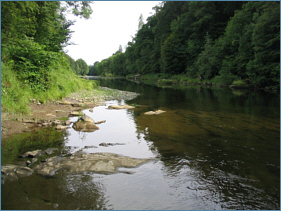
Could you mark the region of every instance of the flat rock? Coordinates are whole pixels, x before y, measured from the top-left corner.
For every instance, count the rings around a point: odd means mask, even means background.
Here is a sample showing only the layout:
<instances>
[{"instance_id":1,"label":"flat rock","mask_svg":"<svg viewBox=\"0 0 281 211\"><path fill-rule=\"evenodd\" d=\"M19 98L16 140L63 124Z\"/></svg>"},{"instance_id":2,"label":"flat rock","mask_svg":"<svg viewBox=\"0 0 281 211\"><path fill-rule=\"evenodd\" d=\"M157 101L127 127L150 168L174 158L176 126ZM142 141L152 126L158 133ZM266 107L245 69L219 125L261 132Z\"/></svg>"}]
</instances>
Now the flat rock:
<instances>
[{"instance_id":1,"label":"flat rock","mask_svg":"<svg viewBox=\"0 0 281 211\"><path fill-rule=\"evenodd\" d=\"M165 112L167 111L159 110L155 110L157 111L151 111L143 113L146 115L155 115L160 114Z\"/></svg>"},{"instance_id":2,"label":"flat rock","mask_svg":"<svg viewBox=\"0 0 281 211\"><path fill-rule=\"evenodd\" d=\"M80 114L80 112L78 111L72 111L72 113L71 111L69 115L72 116L79 116Z\"/></svg>"},{"instance_id":3,"label":"flat rock","mask_svg":"<svg viewBox=\"0 0 281 211\"><path fill-rule=\"evenodd\" d=\"M107 109L131 109L136 108L134 106L124 105L111 105L107 107L109 108Z\"/></svg>"},{"instance_id":4,"label":"flat rock","mask_svg":"<svg viewBox=\"0 0 281 211\"><path fill-rule=\"evenodd\" d=\"M49 148L43 151L48 155L50 155L54 153L54 151L58 151L58 148Z\"/></svg>"},{"instance_id":5,"label":"flat rock","mask_svg":"<svg viewBox=\"0 0 281 211\"><path fill-rule=\"evenodd\" d=\"M101 121L95 122L95 124L99 124L107 122L105 121L107 120L103 120Z\"/></svg>"},{"instance_id":6,"label":"flat rock","mask_svg":"<svg viewBox=\"0 0 281 211\"><path fill-rule=\"evenodd\" d=\"M45 176L51 176L59 169L65 169L72 173L77 172L83 172L87 171L105 173L111 173L116 172L118 167L135 167L146 162L151 159L139 159L122 156L116 154L110 153L92 153L90 154L76 153L66 158L57 157L53 157L46 160L47 161L38 165L33 169L39 174Z\"/></svg>"},{"instance_id":7,"label":"flat rock","mask_svg":"<svg viewBox=\"0 0 281 211\"><path fill-rule=\"evenodd\" d=\"M32 158L40 156L42 153L42 151L40 150L35 150L33 151L29 151L19 156L19 157L23 158L28 157L32 157Z\"/></svg>"},{"instance_id":8,"label":"flat rock","mask_svg":"<svg viewBox=\"0 0 281 211\"><path fill-rule=\"evenodd\" d=\"M64 130L68 128L68 126L58 125L56 126L56 130Z\"/></svg>"}]
</instances>

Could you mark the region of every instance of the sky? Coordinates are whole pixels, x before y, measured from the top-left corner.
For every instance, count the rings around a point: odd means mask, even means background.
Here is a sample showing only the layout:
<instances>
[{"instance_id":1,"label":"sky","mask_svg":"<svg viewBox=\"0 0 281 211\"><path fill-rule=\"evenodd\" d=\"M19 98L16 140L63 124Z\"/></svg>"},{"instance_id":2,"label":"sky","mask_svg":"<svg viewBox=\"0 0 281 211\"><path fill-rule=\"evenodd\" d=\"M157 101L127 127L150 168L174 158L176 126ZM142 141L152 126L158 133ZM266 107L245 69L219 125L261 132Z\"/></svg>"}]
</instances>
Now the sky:
<instances>
[{"instance_id":1,"label":"sky","mask_svg":"<svg viewBox=\"0 0 281 211\"><path fill-rule=\"evenodd\" d=\"M87 20L78 18L68 15L66 19L76 20L75 24L69 28L73 31L70 42L77 44L64 47L64 51L75 60L82 58L88 65L93 65L96 61L100 61L109 57L118 50L121 44L124 53L126 44L130 41L132 41L132 37L134 37L138 29L139 18L142 13L144 23L146 23L146 19L154 13L153 7L159 4L161 1L95 1L92 5L93 12L90 19Z\"/></svg>"}]
</instances>

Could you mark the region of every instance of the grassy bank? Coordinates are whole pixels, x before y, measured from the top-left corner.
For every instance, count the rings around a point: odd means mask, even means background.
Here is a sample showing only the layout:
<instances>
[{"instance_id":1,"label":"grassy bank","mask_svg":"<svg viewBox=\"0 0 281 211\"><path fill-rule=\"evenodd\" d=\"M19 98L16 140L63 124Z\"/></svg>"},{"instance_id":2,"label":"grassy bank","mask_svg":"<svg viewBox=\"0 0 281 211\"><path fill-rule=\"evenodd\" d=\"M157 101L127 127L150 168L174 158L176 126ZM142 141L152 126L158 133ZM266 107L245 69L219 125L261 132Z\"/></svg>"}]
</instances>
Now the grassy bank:
<instances>
[{"instance_id":1,"label":"grassy bank","mask_svg":"<svg viewBox=\"0 0 281 211\"><path fill-rule=\"evenodd\" d=\"M27 83L26 83L18 77L18 73L14 69L13 63L5 63L1 62L1 112L4 112L12 114L27 114L30 112L28 108L28 103L33 99L35 99L42 103L45 103L49 100L54 100L61 99L69 94L77 91L83 89L90 90L99 86L96 81L85 80L78 77L70 70L68 65L64 63L57 63L57 66L54 66L48 70L48 78L45 78L49 85L47 89L43 91L41 90L39 91L34 89Z\"/></svg>"}]
</instances>

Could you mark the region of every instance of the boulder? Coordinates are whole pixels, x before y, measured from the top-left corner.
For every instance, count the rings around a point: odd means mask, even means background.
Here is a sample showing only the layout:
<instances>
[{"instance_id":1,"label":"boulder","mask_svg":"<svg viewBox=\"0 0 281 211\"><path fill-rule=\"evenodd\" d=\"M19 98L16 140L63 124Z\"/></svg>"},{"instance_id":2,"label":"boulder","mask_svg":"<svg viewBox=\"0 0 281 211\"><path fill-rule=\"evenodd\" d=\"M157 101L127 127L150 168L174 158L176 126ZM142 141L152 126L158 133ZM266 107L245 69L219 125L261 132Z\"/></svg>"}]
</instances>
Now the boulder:
<instances>
[{"instance_id":1,"label":"boulder","mask_svg":"<svg viewBox=\"0 0 281 211\"><path fill-rule=\"evenodd\" d=\"M75 122L72 127L77 131L90 132L94 132L94 131L99 129L99 127L95 125L95 123L87 121L83 121L79 120L80 121Z\"/></svg>"},{"instance_id":2,"label":"boulder","mask_svg":"<svg viewBox=\"0 0 281 211\"><path fill-rule=\"evenodd\" d=\"M95 122L92 118L85 114L78 119L85 122L90 122L94 124L95 124Z\"/></svg>"},{"instance_id":3,"label":"boulder","mask_svg":"<svg viewBox=\"0 0 281 211\"><path fill-rule=\"evenodd\" d=\"M136 108L134 106L124 105L111 105L107 107L109 108L107 109L131 109Z\"/></svg>"}]
</instances>

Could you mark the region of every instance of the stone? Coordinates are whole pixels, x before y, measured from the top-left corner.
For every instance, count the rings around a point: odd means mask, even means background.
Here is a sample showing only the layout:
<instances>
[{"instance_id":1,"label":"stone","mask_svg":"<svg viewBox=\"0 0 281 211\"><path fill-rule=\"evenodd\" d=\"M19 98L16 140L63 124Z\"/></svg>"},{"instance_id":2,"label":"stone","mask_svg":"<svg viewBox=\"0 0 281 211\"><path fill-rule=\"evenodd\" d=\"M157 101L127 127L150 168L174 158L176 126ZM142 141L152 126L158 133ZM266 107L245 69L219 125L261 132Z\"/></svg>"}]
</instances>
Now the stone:
<instances>
[{"instance_id":1,"label":"stone","mask_svg":"<svg viewBox=\"0 0 281 211\"><path fill-rule=\"evenodd\" d=\"M27 167L18 167L15 171L18 177L23 177L30 176L33 172L33 170Z\"/></svg>"},{"instance_id":2,"label":"stone","mask_svg":"<svg viewBox=\"0 0 281 211\"><path fill-rule=\"evenodd\" d=\"M68 128L68 126L58 125L56 126L56 130L64 130Z\"/></svg>"},{"instance_id":3,"label":"stone","mask_svg":"<svg viewBox=\"0 0 281 211\"><path fill-rule=\"evenodd\" d=\"M61 123L61 121L59 120L54 120L53 119L52 124L56 125L60 125Z\"/></svg>"},{"instance_id":4,"label":"stone","mask_svg":"<svg viewBox=\"0 0 281 211\"><path fill-rule=\"evenodd\" d=\"M107 120L103 120L101 121L95 122L95 124L99 124L107 122L105 121Z\"/></svg>"},{"instance_id":5,"label":"stone","mask_svg":"<svg viewBox=\"0 0 281 211\"><path fill-rule=\"evenodd\" d=\"M136 108L134 106L124 105L111 105L107 107L109 108L107 109L131 109Z\"/></svg>"},{"instance_id":6,"label":"stone","mask_svg":"<svg viewBox=\"0 0 281 211\"><path fill-rule=\"evenodd\" d=\"M49 148L43 151L48 155L50 155L54 153L54 151L58 151L58 148Z\"/></svg>"},{"instance_id":7,"label":"stone","mask_svg":"<svg viewBox=\"0 0 281 211\"><path fill-rule=\"evenodd\" d=\"M72 173L89 171L103 173L111 173L118 172L118 167L125 167L130 168L135 167L146 162L151 159L140 159L121 156L111 153L94 153L86 154L79 152L81 153L76 153L68 157L64 157L64 158L56 156L45 160L47 161L39 164L33 169L39 174L45 176L52 176L57 170L62 169L67 170Z\"/></svg>"},{"instance_id":8,"label":"stone","mask_svg":"<svg viewBox=\"0 0 281 211\"><path fill-rule=\"evenodd\" d=\"M68 115L73 116L79 116L80 114L80 112L78 111L73 111Z\"/></svg>"},{"instance_id":9,"label":"stone","mask_svg":"<svg viewBox=\"0 0 281 211\"><path fill-rule=\"evenodd\" d=\"M32 157L32 158L36 157L41 156L42 152L41 150L36 150L32 151L29 151L19 156L19 157L23 158L28 157Z\"/></svg>"},{"instance_id":10,"label":"stone","mask_svg":"<svg viewBox=\"0 0 281 211\"><path fill-rule=\"evenodd\" d=\"M155 110L157 111L151 111L143 113L146 115L155 115L160 114L165 112L167 111L159 110Z\"/></svg>"},{"instance_id":11,"label":"stone","mask_svg":"<svg viewBox=\"0 0 281 211\"><path fill-rule=\"evenodd\" d=\"M68 120L66 122L65 120L65 125L70 125L72 122Z\"/></svg>"},{"instance_id":12,"label":"stone","mask_svg":"<svg viewBox=\"0 0 281 211\"><path fill-rule=\"evenodd\" d=\"M86 105L83 103L72 103L71 105L74 107L82 107Z\"/></svg>"},{"instance_id":13,"label":"stone","mask_svg":"<svg viewBox=\"0 0 281 211\"><path fill-rule=\"evenodd\" d=\"M78 119L85 122L90 122L95 124L95 122L92 118L85 114Z\"/></svg>"},{"instance_id":14,"label":"stone","mask_svg":"<svg viewBox=\"0 0 281 211\"><path fill-rule=\"evenodd\" d=\"M93 122L84 121L78 120L80 121L75 122L72 127L77 131L90 132L94 132L94 131L99 129L100 128L93 123Z\"/></svg>"}]
</instances>

